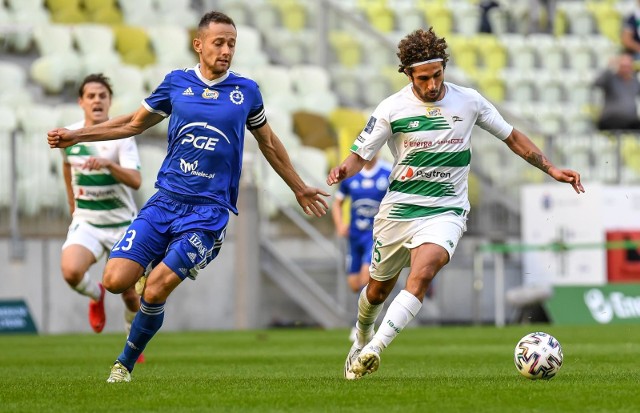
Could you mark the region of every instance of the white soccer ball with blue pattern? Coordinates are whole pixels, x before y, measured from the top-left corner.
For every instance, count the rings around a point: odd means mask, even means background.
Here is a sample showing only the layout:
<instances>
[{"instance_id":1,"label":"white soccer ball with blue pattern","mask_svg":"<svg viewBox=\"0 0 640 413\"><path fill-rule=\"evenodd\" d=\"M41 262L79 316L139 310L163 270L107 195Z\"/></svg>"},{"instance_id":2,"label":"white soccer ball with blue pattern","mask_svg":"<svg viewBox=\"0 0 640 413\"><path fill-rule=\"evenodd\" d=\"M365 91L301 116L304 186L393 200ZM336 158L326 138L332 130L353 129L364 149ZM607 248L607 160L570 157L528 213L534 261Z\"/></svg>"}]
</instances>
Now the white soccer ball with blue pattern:
<instances>
[{"instance_id":1,"label":"white soccer ball with blue pattern","mask_svg":"<svg viewBox=\"0 0 640 413\"><path fill-rule=\"evenodd\" d=\"M562 366L563 360L563 354L561 346L557 339L547 333L541 332L533 332L521 338L515 348L514 360L517 370L525 377L532 380L541 379L550 379L554 377Z\"/></svg>"}]
</instances>

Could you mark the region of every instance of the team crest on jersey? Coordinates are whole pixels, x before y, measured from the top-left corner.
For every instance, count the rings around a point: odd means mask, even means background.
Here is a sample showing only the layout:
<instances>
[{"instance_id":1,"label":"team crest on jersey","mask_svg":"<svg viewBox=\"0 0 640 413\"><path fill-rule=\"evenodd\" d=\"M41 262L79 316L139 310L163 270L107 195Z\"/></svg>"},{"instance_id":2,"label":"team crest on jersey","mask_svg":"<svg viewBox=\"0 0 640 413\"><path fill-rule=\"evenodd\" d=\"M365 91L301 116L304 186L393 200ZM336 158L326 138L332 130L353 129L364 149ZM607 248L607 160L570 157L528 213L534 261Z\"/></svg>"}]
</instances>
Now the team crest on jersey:
<instances>
[{"instance_id":1,"label":"team crest on jersey","mask_svg":"<svg viewBox=\"0 0 640 413\"><path fill-rule=\"evenodd\" d=\"M427 107L426 112L426 116L429 117L438 117L442 116L440 108L436 107Z\"/></svg>"},{"instance_id":2,"label":"team crest on jersey","mask_svg":"<svg viewBox=\"0 0 640 413\"><path fill-rule=\"evenodd\" d=\"M203 91L202 96L203 98L208 99L217 99L219 95L219 92L215 90L210 90L212 89L205 88Z\"/></svg>"},{"instance_id":3,"label":"team crest on jersey","mask_svg":"<svg viewBox=\"0 0 640 413\"><path fill-rule=\"evenodd\" d=\"M239 86L236 86L236 89L231 92L230 95L230 99L234 104L238 105L242 104L244 100L244 96L242 92L239 90Z\"/></svg>"}]
</instances>

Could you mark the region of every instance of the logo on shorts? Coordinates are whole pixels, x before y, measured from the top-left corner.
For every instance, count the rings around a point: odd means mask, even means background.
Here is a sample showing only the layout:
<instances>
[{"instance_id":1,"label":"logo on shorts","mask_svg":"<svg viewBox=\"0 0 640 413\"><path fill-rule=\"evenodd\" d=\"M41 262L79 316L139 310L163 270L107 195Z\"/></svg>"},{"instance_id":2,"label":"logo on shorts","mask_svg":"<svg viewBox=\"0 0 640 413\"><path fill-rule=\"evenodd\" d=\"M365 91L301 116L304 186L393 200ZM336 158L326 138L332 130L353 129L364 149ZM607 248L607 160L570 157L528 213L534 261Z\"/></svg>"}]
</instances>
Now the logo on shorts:
<instances>
[{"instance_id":1,"label":"logo on shorts","mask_svg":"<svg viewBox=\"0 0 640 413\"><path fill-rule=\"evenodd\" d=\"M203 244L201 239L200 238L197 234L192 234L189 239L189 243L195 247L198 251L200 257L205 257L207 252L206 248Z\"/></svg>"},{"instance_id":2,"label":"logo on shorts","mask_svg":"<svg viewBox=\"0 0 640 413\"><path fill-rule=\"evenodd\" d=\"M195 253L189 252L187 254L192 263L195 263L195 260L197 256Z\"/></svg>"},{"instance_id":3,"label":"logo on shorts","mask_svg":"<svg viewBox=\"0 0 640 413\"><path fill-rule=\"evenodd\" d=\"M450 240L448 240L446 241L451 248L454 248L455 244Z\"/></svg>"}]
</instances>

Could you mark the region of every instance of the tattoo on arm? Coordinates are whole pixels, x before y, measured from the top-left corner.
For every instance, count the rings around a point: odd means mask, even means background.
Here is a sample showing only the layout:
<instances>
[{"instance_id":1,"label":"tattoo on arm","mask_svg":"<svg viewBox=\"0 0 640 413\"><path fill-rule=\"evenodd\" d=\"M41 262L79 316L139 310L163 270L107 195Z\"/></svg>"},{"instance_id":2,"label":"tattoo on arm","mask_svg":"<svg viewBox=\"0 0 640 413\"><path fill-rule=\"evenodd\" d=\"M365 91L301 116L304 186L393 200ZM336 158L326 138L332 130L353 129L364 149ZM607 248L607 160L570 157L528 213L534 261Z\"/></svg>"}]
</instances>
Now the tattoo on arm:
<instances>
[{"instance_id":1,"label":"tattoo on arm","mask_svg":"<svg viewBox=\"0 0 640 413\"><path fill-rule=\"evenodd\" d=\"M549 163L546 157L539 153L529 152L525 154L524 158L527 162L543 171L547 174L550 167Z\"/></svg>"}]
</instances>

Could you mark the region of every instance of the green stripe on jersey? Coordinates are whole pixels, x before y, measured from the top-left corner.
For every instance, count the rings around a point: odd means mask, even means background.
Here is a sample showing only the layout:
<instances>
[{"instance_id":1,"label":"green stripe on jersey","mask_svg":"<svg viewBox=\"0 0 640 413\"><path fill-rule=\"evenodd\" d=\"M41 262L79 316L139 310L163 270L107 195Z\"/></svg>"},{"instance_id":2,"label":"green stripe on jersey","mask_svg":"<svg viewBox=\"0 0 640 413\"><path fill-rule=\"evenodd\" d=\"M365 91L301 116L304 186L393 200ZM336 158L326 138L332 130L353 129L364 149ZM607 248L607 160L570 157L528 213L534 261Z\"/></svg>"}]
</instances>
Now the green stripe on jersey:
<instances>
[{"instance_id":1,"label":"green stripe on jersey","mask_svg":"<svg viewBox=\"0 0 640 413\"><path fill-rule=\"evenodd\" d=\"M436 215L448 212L453 212L460 216L464 215L464 209L457 207L430 207L399 203L398 204L394 204L387 218L404 219L409 219L433 216Z\"/></svg>"},{"instance_id":2,"label":"green stripe on jersey","mask_svg":"<svg viewBox=\"0 0 640 413\"><path fill-rule=\"evenodd\" d=\"M81 144L78 144L65 148L65 153L66 151L67 156L90 156L95 155L94 151L91 147Z\"/></svg>"},{"instance_id":3,"label":"green stripe on jersey","mask_svg":"<svg viewBox=\"0 0 640 413\"><path fill-rule=\"evenodd\" d=\"M396 133L400 132L404 133L411 132L441 130L451 129L447 121L442 116L433 118L422 116L415 116L417 117L412 117L400 119L391 122L392 133Z\"/></svg>"},{"instance_id":4,"label":"green stripe on jersey","mask_svg":"<svg viewBox=\"0 0 640 413\"><path fill-rule=\"evenodd\" d=\"M111 210L121 208L126 206L120 199L116 198L108 198L110 199L96 200L88 200L76 199L77 207L81 209L96 210Z\"/></svg>"},{"instance_id":5,"label":"green stripe on jersey","mask_svg":"<svg viewBox=\"0 0 640 413\"><path fill-rule=\"evenodd\" d=\"M471 153L470 149L459 152L439 152L417 151L410 154L403 159L400 163L400 165L407 165L415 167L429 167L433 166L444 167L465 167L469 165L471 160Z\"/></svg>"},{"instance_id":6,"label":"green stripe on jersey","mask_svg":"<svg viewBox=\"0 0 640 413\"><path fill-rule=\"evenodd\" d=\"M118 184L119 182L110 174L78 174L77 177L77 185L82 186L104 186Z\"/></svg>"},{"instance_id":7,"label":"green stripe on jersey","mask_svg":"<svg viewBox=\"0 0 640 413\"><path fill-rule=\"evenodd\" d=\"M419 180L404 182L396 180L389 185L389 191L399 192L409 194L414 194L424 196L438 197L455 196L454 186L452 183L427 181Z\"/></svg>"},{"instance_id":8,"label":"green stripe on jersey","mask_svg":"<svg viewBox=\"0 0 640 413\"><path fill-rule=\"evenodd\" d=\"M125 221L117 223L109 224L102 224L88 223L94 227L99 228L116 228L128 226L133 222L129 220L130 221Z\"/></svg>"}]
</instances>

